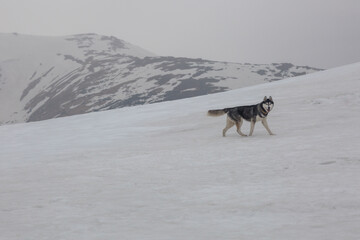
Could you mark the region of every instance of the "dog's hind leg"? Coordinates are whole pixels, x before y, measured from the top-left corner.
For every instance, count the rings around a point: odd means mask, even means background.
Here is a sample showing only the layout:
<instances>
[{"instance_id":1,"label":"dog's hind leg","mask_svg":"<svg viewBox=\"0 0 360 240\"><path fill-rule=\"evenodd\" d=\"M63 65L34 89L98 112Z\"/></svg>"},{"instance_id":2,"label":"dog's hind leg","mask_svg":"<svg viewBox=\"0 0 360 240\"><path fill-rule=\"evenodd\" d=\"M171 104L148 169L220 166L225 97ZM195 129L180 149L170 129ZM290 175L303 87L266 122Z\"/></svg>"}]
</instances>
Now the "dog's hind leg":
<instances>
[{"instance_id":1,"label":"dog's hind leg","mask_svg":"<svg viewBox=\"0 0 360 240\"><path fill-rule=\"evenodd\" d=\"M254 129L256 120L255 122L255 120L251 120L251 124L249 136L252 136Z\"/></svg>"},{"instance_id":2,"label":"dog's hind leg","mask_svg":"<svg viewBox=\"0 0 360 240\"><path fill-rule=\"evenodd\" d=\"M241 128L243 121L241 118L240 121L237 121L236 124L238 134L242 136L247 136L247 135L241 132Z\"/></svg>"},{"instance_id":3,"label":"dog's hind leg","mask_svg":"<svg viewBox=\"0 0 360 240\"><path fill-rule=\"evenodd\" d=\"M226 135L227 130L234 126L235 124L232 120L227 117L226 126L223 130L223 137L227 136Z\"/></svg>"}]
</instances>

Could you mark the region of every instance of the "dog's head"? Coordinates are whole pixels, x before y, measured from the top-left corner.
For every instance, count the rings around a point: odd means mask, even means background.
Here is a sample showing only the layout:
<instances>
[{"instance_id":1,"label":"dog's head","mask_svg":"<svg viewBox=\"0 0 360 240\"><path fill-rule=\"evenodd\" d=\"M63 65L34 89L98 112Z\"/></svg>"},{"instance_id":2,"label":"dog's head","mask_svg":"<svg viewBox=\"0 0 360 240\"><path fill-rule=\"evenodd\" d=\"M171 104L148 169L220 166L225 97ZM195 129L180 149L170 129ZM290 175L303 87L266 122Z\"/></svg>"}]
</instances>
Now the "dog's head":
<instances>
[{"instance_id":1,"label":"dog's head","mask_svg":"<svg viewBox=\"0 0 360 240\"><path fill-rule=\"evenodd\" d=\"M261 104L263 108L264 109L268 112L269 112L273 109L274 105L274 102L271 96L268 99L267 96L265 96Z\"/></svg>"}]
</instances>

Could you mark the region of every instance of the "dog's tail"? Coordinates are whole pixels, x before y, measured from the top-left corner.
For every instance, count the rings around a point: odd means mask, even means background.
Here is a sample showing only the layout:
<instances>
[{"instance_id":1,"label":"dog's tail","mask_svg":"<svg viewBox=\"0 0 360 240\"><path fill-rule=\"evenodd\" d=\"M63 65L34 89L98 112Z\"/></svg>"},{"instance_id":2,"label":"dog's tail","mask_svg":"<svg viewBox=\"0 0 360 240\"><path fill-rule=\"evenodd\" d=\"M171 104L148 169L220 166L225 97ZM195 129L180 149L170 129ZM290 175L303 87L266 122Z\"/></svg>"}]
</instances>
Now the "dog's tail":
<instances>
[{"instance_id":1,"label":"dog's tail","mask_svg":"<svg viewBox=\"0 0 360 240\"><path fill-rule=\"evenodd\" d=\"M225 114L226 113L227 113L226 109L217 109L215 110L209 110L207 114L209 116L220 116Z\"/></svg>"}]
</instances>

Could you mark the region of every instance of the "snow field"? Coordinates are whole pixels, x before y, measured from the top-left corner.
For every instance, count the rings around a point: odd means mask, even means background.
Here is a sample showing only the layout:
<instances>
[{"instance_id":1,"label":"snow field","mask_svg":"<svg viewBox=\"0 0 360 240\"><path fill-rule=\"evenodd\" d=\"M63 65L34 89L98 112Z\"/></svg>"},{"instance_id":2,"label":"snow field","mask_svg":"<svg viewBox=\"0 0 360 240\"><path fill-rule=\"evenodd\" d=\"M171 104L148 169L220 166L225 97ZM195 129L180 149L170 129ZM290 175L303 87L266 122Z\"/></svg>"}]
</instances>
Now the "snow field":
<instances>
[{"instance_id":1,"label":"snow field","mask_svg":"<svg viewBox=\"0 0 360 240\"><path fill-rule=\"evenodd\" d=\"M82 115L39 122L0 126L0 183L0 239L234 239L354 239L358 239L360 219L360 154L359 143L360 63L277 82L259 85L218 94L181 100ZM269 127L277 136L269 136L261 124L257 122L253 137L240 137L232 127L225 138L220 135L225 125L225 117L207 117L206 110L211 109L259 103L265 95L274 97L275 106L268 118ZM243 133L249 133L249 123L243 123Z\"/></svg>"}]
</instances>

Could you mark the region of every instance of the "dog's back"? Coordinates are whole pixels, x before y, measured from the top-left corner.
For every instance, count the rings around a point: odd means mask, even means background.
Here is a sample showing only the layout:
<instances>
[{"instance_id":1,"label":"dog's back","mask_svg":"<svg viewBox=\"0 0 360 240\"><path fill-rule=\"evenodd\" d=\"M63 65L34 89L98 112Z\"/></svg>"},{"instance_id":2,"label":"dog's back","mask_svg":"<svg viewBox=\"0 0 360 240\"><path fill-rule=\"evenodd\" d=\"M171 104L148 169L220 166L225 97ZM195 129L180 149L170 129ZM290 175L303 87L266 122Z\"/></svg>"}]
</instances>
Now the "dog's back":
<instances>
[{"instance_id":1,"label":"dog's back","mask_svg":"<svg viewBox=\"0 0 360 240\"><path fill-rule=\"evenodd\" d=\"M249 121L257 115L257 105L252 105L248 106L240 106L229 108L221 109L209 110L208 112L208 116L220 116L226 114L232 119L232 120L237 121L241 118L245 119L245 120Z\"/></svg>"}]
</instances>

